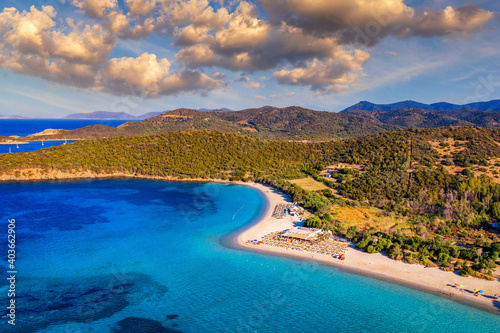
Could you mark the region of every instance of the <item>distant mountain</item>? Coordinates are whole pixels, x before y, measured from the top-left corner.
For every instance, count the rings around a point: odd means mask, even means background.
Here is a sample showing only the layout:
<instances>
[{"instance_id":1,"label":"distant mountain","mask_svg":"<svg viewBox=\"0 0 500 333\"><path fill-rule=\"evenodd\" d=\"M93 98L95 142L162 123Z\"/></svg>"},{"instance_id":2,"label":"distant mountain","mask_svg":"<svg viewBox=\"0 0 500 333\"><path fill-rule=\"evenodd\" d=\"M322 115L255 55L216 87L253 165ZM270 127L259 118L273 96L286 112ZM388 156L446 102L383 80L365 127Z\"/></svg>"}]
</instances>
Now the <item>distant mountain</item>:
<instances>
[{"instance_id":1,"label":"distant mountain","mask_svg":"<svg viewBox=\"0 0 500 333\"><path fill-rule=\"evenodd\" d=\"M158 116L164 113L169 112L169 110L164 110L166 111L156 112L151 112L135 117L135 120L142 120Z\"/></svg>"},{"instance_id":2,"label":"distant mountain","mask_svg":"<svg viewBox=\"0 0 500 333\"><path fill-rule=\"evenodd\" d=\"M77 113L68 115L63 119L85 119L106 120L135 120L136 117L124 112L118 112L98 111L88 113Z\"/></svg>"},{"instance_id":3,"label":"distant mountain","mask_svg":"<svg viewBox=\"0 0 500 333\"><path fill-rule=\"evenodd\" d=\"M31 119L30 117L26 117L18 115L8 115L6 116L0 115L0 119Z\"/></svg>"},{"instance_id":4,"label":"distant mountain","mask_svg":"<svg viewBox=\"0 0 500 333\"><path fill-rule=\"evenodd\" d=\"M294 106L283 108L266 106L259 108L236 111L202 111L191 109L179 109L162 113L156 116L139 121L129 121L115 128L102 125L92 125L72 131L68 131L61 135L45 135L43 139L57 138L78 139L133 135L147 135L186 130L212 130L224 132L243 133L260 138L283 140L307 141L319 141L350 138L355 137L405 128L432 128L450 126L477 126L487 128L500 128L500 112L490 111L481 111L469 109L446 111L411 108L384 111L350 110L339 113L309 110L301 107Z\"/></svg>"},{"instance_id":5,"label":"distant mountain","mask_svg":"<svg viewBox=\"0 0 500 333\"><path fill-rule=\"evenodd\" d=\"M355 110L348 110L341 113L353 115L379 121L384 124L398 126L405 128L431 128L449 126L478 126L486 128L496 128L500 127L500 112L490 111L481 111L469 109L447 111L429 110L418 108L412 108L408 109L379 111Z\"/></svg>"},{"instance_id":6,"label":"distant mountain","mask_svg":"<svg viewBox=\"0 0 500 333\"><path fill-rule=\"evenodd\" d=\"M390 104L376 104L366 101L362 101L341 111L342 112L353 110L376 111L388 111L392 110L416 108L440 111L453 111L465 109L472 109L482 111L500 111L500 100L494 100L487 102L481 102L459 105L443 102L428 104L421 103L409 100Z\"/></svg>"},{"instance_id":7,"label":"distant mountain","mask_svg":"<svg viewBox=\"0 0 500 333\"><path fill-rule=\"evenodd\" d=\"M171 110L166 110L159 112L151 112L138 116L134 116L124 112L97 111L89 113L77 113L68 115L63 119L76 119L99 120L144 120L150 118L155 117L170 111ZM215 109L210 109L202 108L197 111L207 112L210 111L233 111L227 108ZM13 115L9 117L14 117Z\"/></svg>"},{"instance_id":8,"label":"distant mountain","mask_svg":"<svg viewBox=\"0 0 500 333\"><path fill-rule=\"evenodd\" d=\"M146 135L193 129L200 130L213 130L227 132L243 133L262 138L296 140L327 140L353 137L398 129L397 126L383 124L379 121L354 115L338 113L316 111L294 106L285 108L267 107L237 111L202 111L190 109L179 109L167 112L157 116L140 121L129 121L116 128L100 125L93 125L64 133L64 138L75 139L131 135ZM57 138L57 135L44 138Z\"/></svg>"},{"instance_id":9,"label":"distant mountain","mask_svg":"<svg viewBox=\"0 0 500 333\"><path fill-rule=\"evenodd\" d=\"M197 110L200 111L205 112L210 111L234 111L232 110L227 108L213 109L200 108L200 109Z\"/></svg>"}]
</instances>

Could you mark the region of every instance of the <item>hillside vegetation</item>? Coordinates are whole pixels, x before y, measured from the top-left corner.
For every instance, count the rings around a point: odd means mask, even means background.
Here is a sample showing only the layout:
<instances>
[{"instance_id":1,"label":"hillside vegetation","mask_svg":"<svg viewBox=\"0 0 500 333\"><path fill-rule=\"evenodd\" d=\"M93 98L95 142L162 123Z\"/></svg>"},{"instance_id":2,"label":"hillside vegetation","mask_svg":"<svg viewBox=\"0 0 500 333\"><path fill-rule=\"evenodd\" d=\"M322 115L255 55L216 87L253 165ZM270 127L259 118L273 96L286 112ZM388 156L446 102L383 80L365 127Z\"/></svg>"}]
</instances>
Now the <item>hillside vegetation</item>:
<instances>
[{"instance_id":1,"label":"hillside vegetation","mask_svg":"<svg viewBox=\"0 0 500 333\"><path fill-rule=\"evenodd\" d=\"M102 125L93 125L58 135L30 137L27 139L53 139L57 138L78 139L118 136L159 134L184 130L210 130L237 133L244 133L259 138L287 140L306 140L319 141L349 138L391 130L398 129L399 127L383 124L376 120L368 119L354 115L315 111L297 107L279 108L267 107L256 109L251 109L240 111L200 111L188 109L180 109L168 112L158 116L139 121L130 121L116 128Z\"/></svg>"},{"instance_id":2,"label":"hillside vegetation","mask_svg":"<svg viewBox=\"0 0 500 333\"><path fill-rule=\"evenodd\" d=\"M482 111L467 109L451 111L430 110L419 108L409 108L407 109L402 109L382 111L350 110L344 111L343 113L378 121L387 125L391 125L406 128L434 128L446 126L478 126L486 128L496 128L500 127L500 112L496 111Z\"/></svg>"},{"instance_id":3,"label":"hillside vegetation","mask_svg":"<svg viewBox=\"0 0 500 333\"><path fill-rule=\"evenodd\" d=\"M103 125L93 125L70 131L28 136L27 140L54 139L87 139L135 135L149 135L188 130L207 130L246 134L257 138L264 139L294 141L327 141L358 137L366 135L407 128L434 128L446 126L478 126L486 128L500 128L500 112L470 110L448 111L439 111L414 108L385 111L374 111L350 110L338 113L315 111L299 107L278 108L266 106L261 108L238 111L200 111L189 109L179 109L140 121L130 121L116 128Z\"/></svg>"},{"instance_id":4,"label":"hillside vegetation","mask_svg":"<svg viewBox=\"0 0 500 333\"><path fill-rule=\"evenodd\" d=\"M438 265L447 270L459 270L461 274L491 278L500 247L498 230L492 229L492 223L500 219L500 185L496 183L500 158L500 130L494 130L466 127L445 127L447 128L391 131L347 140L316 143L308 143L265 140L242 134L193 130L155 135L118 137L82 141L29 153L0 154L0 175L3 179L28 177L35 172L49 177L54 171L63 171L69 174L84 171L102 175L116 173L147 176L186 178L253 180L270 184L286 192L316 215L305 225L328 229L351 238L370 253L385 251L394 259L431 266ZM337 163L361 166L363 170L343 169L328 178L318 176L325 167ZM309 177L325 184L327 188L306 189L289 181ZM349 217L352 215L366 214L367 224ZM352 211L344 207L363 208Z\"/></svg>"}]
</instances>

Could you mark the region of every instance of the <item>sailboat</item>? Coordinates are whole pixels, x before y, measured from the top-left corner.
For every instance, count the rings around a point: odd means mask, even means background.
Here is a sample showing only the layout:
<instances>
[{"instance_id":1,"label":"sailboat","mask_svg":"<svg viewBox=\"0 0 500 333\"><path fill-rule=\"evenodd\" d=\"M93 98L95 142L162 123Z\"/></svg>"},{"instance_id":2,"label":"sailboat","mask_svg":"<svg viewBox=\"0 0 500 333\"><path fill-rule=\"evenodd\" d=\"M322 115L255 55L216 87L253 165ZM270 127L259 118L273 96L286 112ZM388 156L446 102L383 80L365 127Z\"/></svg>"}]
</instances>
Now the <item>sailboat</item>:
<instances>
[{"instance_id":1,"label":"sailboat","mask_svg":"<svg viewBox=\"0 0 500 333\"><path fill-rule=\"evenodd\" d=\"M44 146L44 143L42 139L42 144L40 145Z\"/></svg>"},{"instance_id":2,"label":"sailboat","mask_svg":"<svg viewBox=\"0 0 500 333\"><path fill-rule=\"evenodd\" d=\"M19 148L18 144L16 142L16 148Z\"/></svg>"},{"instance_id":3,"label":"sailboat","mask_svg":"<svg viewBox=\"0 0 500 333\"><path fill-rule=\"evenodd\" d=\"M11 147L9 147L9 153L11 153Z\"/></svg>"},{"instance_id":4,"label":"sailboat","mask_svg":"<svg viewBox=\"0 0 500 333\"><path fill-rule=\"evenodd\" d=\"M66 137L65 140L64 144L68 143L67 142Z\"/></svg>"}]
</instances>

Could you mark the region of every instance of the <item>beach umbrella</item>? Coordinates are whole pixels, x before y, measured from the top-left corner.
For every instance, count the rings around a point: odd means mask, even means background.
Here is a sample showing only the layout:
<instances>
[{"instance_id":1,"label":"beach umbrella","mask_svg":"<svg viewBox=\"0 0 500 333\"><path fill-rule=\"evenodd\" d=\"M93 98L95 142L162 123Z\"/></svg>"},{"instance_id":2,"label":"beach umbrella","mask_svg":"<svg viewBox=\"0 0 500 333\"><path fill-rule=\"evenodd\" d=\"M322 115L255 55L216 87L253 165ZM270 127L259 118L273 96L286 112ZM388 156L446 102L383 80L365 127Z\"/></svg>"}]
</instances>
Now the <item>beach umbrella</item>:
<instances>
[{"instance_id":1,"label":"beach umbrella","mask_svg":"<svg viewBox=\"0 0 500 333\"><path fill-rule=\"evenodd\" d=\"M458 285L459 288L463 288L463 285Z\"/></svg>"},{"instance_id":2,"label":"beach umbrella","mask_svg":"<svg viewBox=\"0 0 500 333\"><path fill-rule=\"evenodd\" d=\"M481 294L485 292L483 290L479 290L478 293L482 293Z\"/></svg>"},{"instance_id":3,"label":"beach umbrella","mask_svg":"<svg viewBox=\"0 0 500 333\"><path fill-rule=\"evenodd\" d=\"M479 292L479 289L474 289L474 292Z\"/></svg>"}]
</instances>

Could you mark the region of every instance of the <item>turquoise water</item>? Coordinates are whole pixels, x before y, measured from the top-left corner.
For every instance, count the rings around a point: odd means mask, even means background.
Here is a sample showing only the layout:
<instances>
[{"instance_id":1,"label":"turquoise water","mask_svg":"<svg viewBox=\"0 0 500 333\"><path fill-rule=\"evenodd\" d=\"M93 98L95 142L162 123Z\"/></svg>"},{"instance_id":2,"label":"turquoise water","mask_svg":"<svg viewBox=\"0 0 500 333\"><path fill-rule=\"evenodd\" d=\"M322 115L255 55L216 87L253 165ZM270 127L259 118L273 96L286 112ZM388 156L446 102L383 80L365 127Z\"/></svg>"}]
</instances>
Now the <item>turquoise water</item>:
<instances>
[{"instance_id":1,"label":"turquoise water","mask_svg":"<svg viewBox=\"0 0 500 333\"><path fill-rule=\"evenodd\" d=\"M204 184L138 180L101 180L94 181L0 184L1 251L6 251L7 218L16 218L17 250L17 267L16 301L18 305L16 329L12 331L3 316L0 331L31 332L498 332L500 316L455 303L440 297L311 263L236 250L224 246L221 238L256 219L265 207L265 201L259 192L250 187L220 184ZM0 295L1 309L5 309L7 286L3 277ZM7 264L3 255L2 276L6 275Z\"/></svg>"}]
</instances>

